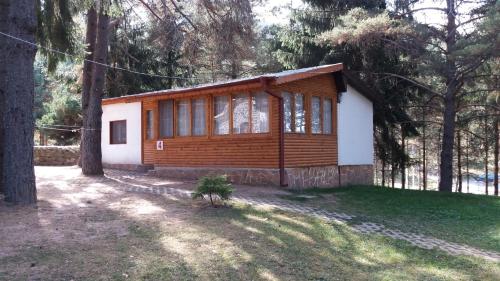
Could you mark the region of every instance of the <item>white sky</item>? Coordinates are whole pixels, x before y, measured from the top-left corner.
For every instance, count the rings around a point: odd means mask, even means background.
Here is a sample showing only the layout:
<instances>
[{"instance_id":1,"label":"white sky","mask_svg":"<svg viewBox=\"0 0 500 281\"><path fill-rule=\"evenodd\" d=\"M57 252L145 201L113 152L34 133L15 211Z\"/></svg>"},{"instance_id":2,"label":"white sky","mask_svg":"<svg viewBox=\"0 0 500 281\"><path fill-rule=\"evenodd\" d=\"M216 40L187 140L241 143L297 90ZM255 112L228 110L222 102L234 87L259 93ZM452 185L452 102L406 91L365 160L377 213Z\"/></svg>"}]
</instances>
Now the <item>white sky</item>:
<instances>
[{"instance_id":1,"label":"white sky","mask_svg":"<svg viewBox=\"0 0 500 281\"><path fill-rule=\"evenodd\" d=\"M304 8L305 5L302 0L263 0L262 6L256 7L254 10L261 25L282 24L287 24L290 13L288 7L297 8ZM445 22L446 18L444 13L436 10L424 10L416 13L417 20L423 23L432 24L437 24ZM442 0L421 0L413 7L416 9L426 7L438 7L442 8L446 7L446 1ZM472 1L464 1L465 3L458 7L458 12L465 13L477 4L471 3ZM388 0L388 6L394 1Z\"/></svg>"},{"instance_id":2,"label":"white sky","mask_svg":"<svg viewBox=\"0 0 500 281\"><path fill-rule=\"evenodd\" d=\"M287 24L289 19L290 11L288 7L296 8L300 8L304 5L301 0L263 0L262 5L254 9L254 10L261 25L283 24Z\"/></svg>"}]
</instances>

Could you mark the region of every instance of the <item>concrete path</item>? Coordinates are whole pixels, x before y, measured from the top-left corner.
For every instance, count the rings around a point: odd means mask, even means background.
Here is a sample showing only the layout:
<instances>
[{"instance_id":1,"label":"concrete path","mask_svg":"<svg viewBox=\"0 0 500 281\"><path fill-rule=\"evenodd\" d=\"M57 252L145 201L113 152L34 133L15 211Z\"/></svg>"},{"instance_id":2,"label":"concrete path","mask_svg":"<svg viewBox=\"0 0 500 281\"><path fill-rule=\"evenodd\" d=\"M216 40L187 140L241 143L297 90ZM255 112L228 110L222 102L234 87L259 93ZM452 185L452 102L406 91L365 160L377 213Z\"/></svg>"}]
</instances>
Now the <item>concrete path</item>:
<instances>
[{"instance_id":1,"label":"concrete path","mask_svg":"<svg viewBox=\"0 0 500 281\"><path fill-rule=\"evenodd\" d=\"M364 222L357 224L348 224L356 231L366 234L378 234L397 239L406 241L417 247L425 249L438 249L455 256L462 255L468 255L482 258L496 262L500 262L500 254L495 252L483 250L468 246L414 233L404 232L394 229L386 228L384 225L370 222ZM114 170L106 170L106 176L110 179L122 183L124 191L133 192L148 193L171 196L180 199L191 199L191 193L194 183L189 183L178 181L169 181L164 179L156 178L140 173L129 172ZM306 206L293 202L282 200L274 196L260 196L244 194L237 194L231 198L236 201L252 205L258 207L268 207L290 212L306 215L322 219L328 222L346 223L352 220L355 216L343 213L333 212Z\"/></svg>"}]
</instances>

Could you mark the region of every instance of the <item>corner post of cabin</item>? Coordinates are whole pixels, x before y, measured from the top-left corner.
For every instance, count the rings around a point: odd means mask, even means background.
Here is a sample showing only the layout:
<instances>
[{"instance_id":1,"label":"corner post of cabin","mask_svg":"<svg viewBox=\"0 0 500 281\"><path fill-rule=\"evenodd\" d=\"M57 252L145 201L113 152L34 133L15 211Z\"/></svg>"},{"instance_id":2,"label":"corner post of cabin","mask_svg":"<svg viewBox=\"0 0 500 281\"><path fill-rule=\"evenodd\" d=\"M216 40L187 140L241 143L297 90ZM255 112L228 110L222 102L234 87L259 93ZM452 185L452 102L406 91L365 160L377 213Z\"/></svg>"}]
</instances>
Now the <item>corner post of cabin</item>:
<instances>
[{"instance_id":1,"label":"corner post of cabin","mask_svg":"<svg viewBox=\"0 0 500 281\"><path fill-rule=\"evenodd\" d=\"M269 89L269 82L267 77L261 77L260 80L262 87L263 91L272 96L278 99L279 107L278 113L279 117L278 119L279 125L279 163L280 185L282 187L287 187L288 185L287 178L285 177L284 148L285 147L284 140L284 105L282 96L274 92Z\"/></svg>"}]
</instances>

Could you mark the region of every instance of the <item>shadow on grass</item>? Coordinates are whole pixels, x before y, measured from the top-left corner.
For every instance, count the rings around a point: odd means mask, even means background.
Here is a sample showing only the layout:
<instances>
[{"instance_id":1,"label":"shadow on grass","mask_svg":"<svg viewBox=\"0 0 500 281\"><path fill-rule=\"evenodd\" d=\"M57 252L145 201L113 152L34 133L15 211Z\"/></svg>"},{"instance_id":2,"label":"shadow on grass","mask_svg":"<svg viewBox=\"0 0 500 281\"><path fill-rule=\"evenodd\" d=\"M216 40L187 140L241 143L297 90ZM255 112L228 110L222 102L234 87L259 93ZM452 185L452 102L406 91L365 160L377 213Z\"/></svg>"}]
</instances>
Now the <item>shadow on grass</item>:
<instances>
[{"instance_id":1,"label":"shadow on grass","mask_svg":"<svg viewBox=\"0 0 500 281\"><path fill-rule=\"evenodd\" d=\"M327 224L320 220L279 211L258 210L248 206L237 204L232 208L211 208L198 201L178 201L166 197L140 193L126 193L119 191L126 183L100 177L98 184L85 178L77 180L69 178L59 192L40 204L38 209L22 210L16 220L32 226L25 231L35 231L42 239L34 241L28 240L20 244L20 249L0 258L0 274L6 274L8 280L20 279L65 280L273 280L402 280L452 280L463 279L494 280L500 269L476 259L448 256L436 251L428 251L411 247L405 243L376 236L372 237L352 232L347 226L338 224ZM2 233L17 223L12 217L16 215L15 210L0 207L2 218L11 218L0 223ZM50 181L41 185L45 189L57 189ZM84 189L97 190L94 194Z\"/></svg>"},{"instance_id":2,"label":"shadow on grass","mask_svg":"<svg viewBox=\"0 0 500 281\"><path fill-rule=\"evenodd\" d=\"M314 198L301 200L302 203L332 211L343 212L356 215L358 219L380 223L388 227L411 232L417 232L453 242L461 243L493 251L500 252L500 221L498 217L500 210L500 198L483 195L452 193L444 193L433 191L404 190L370 186L351 186L353 187L311 189L293 193L283 199L294 200L304 194L318 197Z\"/></svg>"}]
</instances>

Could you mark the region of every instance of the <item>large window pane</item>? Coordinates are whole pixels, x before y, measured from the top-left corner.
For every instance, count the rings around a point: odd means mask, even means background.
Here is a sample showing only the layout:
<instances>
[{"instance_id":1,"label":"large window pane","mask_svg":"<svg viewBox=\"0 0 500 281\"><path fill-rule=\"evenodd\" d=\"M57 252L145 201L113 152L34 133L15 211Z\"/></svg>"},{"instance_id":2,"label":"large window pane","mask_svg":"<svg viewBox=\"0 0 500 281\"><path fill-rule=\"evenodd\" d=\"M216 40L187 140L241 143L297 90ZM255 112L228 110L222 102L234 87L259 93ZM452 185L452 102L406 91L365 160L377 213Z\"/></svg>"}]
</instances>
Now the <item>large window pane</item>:
<instances>
[{"instance_id":1,"label":"large window pane","mask_svg":"<svg viewBox=\"0 0 500 281\"><path fill-rule=\"evenodd\" d=\"M214 135L220 135L229 134L229 96L216 96L214 99Z\"/></svg>"},{"instance_id":2,"label":"large window pane","mask_svg":"<svg viewBox=\"0 0 500 281\"><path fill-rule=\"evenodd\" d=\"M291 112L292 104L292 97L290 93L285 92L283 93L282 93L284 108L284 131L287 132L292 132L292 110Z\"/></svg>"},{"instance_id":3,"label":"large window pane","mask_svg":"<svg viewBox=\"0 0 500 281\"><path fill-rule=\"evenodd\" d=\"M203 98L199 98L201 99L196 99L192 100L192 104L193 128L193 135L198 136L205 135L205 127L206 122L205 117L206 119L205 110L205 99Z\"/></svg>"},{"instance_id":4,"label":"large window pane","mask_svg":"<svg viewBox=\"0 0 500 281\"><path fill-rule=\"evenodd\" d=\"M295 132L298 133L305 133L305 124L306 124L305 120L306 120L305 116L304 99L304 95L302 94L294 94L295 114Z\"/></svg>"},{"instance_id":5,"label":"large window pane","mask_svg":"<svg viewBox=\"0 0 500 281\"><path fill-rule=\"evenodd\" d=\"M122 120L118 121L111 121L110 124L110 144L126 144L126 120Z\"/></svg>"},{"instance_id":6,"label":"large window pane","mask_svg":"<svg viewBox=\"0 0 500 281\"><path fill-rule=\"evenodd\" d=\"M154 121L153 111L151 110L147 110L146 113L146 139L150 140L154 138L153 119Z\"/></svg>"},{"instance_id":7,"label":"large window pane","mask_svg":"<svg viewBox=\"0 0 500 281\"><path fill-rule=\"evenodd\" d=\"M323 132L326 134L331 134L332 132L332 100L330 99L324 99L323 108Z\"/></svg>"},{"instance_id":8,"label":"large window pane","mask_svg":"<svg viewBox=\"0 0 500 281\"><path fill-rule=\"evenodd\" d=\"M180 136L189 136L190 134L189 130L190 128L189 104L190 106L189 100L181 100L177 102L177 135Z\"/></svg>"},{"instance_id":9,"label":"large window pane","mask_svg":"<svg viewBox=\"0 0 500 281\"><path fill-rule=\"evenodd\" d=\"M311 103L312 124L311 129L313 134L320 134L321 132L321 98L317 97L312 97Z\"/></svg>"},{"instance_id":10,"label":"large window pane","mask_svg":"<svg viewBox=\"0 0 500 281\"><path fill-rule=\"evenodd\" d=\"M236 134L249 133L250 126L249 125L249 98L247 94L241 94L233 96L232 100L233 108L233 133Z\"/></svg>"},{"instance_id":11,"label":"large window pane","mask_svg":"<svg viewBox=\"0 0 500 281\"><path fill-rule=\"evenodd\" d=\"M268 95L264 93L260 93L252 95L252 133L264 133L269 132L269 114Z\"/></svg>"},{"instance_id":12,"label":"large window pane","mask_svg":"<svg viewBox=\"0 0 500 281\"><path fill-rule=\"evenodd\" d=\"M173 100L167 100L163 101L159 101L159 111L160 121L159 119L160 138L164 138L173 137L174 132L173 131Z\"/></svg>"}]
</instances>

